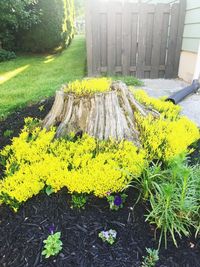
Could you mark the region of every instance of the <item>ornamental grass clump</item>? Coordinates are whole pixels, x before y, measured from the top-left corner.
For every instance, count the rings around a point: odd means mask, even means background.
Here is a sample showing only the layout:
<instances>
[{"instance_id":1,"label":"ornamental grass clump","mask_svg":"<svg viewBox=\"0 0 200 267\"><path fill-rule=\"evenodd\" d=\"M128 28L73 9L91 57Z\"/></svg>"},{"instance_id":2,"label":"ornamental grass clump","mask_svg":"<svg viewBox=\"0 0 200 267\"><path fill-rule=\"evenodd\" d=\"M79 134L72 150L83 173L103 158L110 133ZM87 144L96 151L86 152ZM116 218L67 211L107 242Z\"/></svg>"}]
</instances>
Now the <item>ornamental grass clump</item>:
<instances>
[{"instance_id":1,"label":"ornamental grass clump","mask_svg":"<svg viewBox=\"0 0 200 267\"><path fill-rule=\"evenodd\" d=\"M177 237L188 236L192 227L198 232L199 230L199 191L200 187L199 178L199 167L189 167L184 161L184 157L178 157L173 159L165 170L161 171L161 174L163 178L158 181L156 176L152 177L151 188L149 199L151 208L146 220L155 225L156 225L160 232L159 247L163 238L165 242L165 247L167 247L167 239L169 234L172 238L173 242L177 247Z\"/></svg>"}]
</instances>

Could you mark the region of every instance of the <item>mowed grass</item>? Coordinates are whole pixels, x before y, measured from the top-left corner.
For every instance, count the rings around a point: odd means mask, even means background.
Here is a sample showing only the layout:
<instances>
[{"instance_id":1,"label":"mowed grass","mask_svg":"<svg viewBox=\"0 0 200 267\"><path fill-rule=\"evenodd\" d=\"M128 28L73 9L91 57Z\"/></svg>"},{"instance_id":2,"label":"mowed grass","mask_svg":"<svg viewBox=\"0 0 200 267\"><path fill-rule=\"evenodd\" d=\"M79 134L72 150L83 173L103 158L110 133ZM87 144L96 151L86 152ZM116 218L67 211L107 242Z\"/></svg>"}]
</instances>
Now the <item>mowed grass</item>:
<instances>
[{"instance_id":1,"label":"mowed grass","mask_svg":"<svg viewBox=\"0 0 200 267\"><path fill-rule=\"evenodd\" d=\"M70 81L84 77L85 73L86 54L85 47L85 36L76 36L69 47L60 53L56 54L36 55L24 55L19 56L14 60L0 63L0 118L6 117L9 113L26 105L45 98L54 94L56 90L60 88L61 85Z\"/></svg>"}]
</instances>

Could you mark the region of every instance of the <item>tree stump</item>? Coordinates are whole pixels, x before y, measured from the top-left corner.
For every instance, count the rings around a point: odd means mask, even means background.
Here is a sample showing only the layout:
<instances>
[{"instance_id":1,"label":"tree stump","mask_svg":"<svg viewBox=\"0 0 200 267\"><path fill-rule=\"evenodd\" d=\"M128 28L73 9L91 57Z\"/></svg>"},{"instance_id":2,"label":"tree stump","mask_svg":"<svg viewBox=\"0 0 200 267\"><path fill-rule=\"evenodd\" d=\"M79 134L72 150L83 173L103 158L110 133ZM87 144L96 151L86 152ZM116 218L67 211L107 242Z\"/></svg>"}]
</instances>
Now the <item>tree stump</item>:
<instances>
[{"instance_id":1,"label":"tree stump","mask_svg":"<svg viewBox=\"0 0 200 267\"><path fill-rule=\"evenodd\" d=\"M73 93L68 93L64 92L65 86L56 92L54 103L50 111L43 121L43 127L48 129L52 126L57 126L56 137L62 137L72 132L76 133L80 132L84 132L101 140L104 139L106 140L110 138L118 140L125 139L134 142L135 145L140 146L139 135L137 128L137 122L135 116L135 112L137 112L143 116L147 116L150 112L154 117L159 116L159 113L154 110L148 108L136 101L133 95L127 86L122 81L117 81L112 83L110 91L102 93L96 93L92 95L87 95L79 96Z\"/></svg>"}]
</instances>

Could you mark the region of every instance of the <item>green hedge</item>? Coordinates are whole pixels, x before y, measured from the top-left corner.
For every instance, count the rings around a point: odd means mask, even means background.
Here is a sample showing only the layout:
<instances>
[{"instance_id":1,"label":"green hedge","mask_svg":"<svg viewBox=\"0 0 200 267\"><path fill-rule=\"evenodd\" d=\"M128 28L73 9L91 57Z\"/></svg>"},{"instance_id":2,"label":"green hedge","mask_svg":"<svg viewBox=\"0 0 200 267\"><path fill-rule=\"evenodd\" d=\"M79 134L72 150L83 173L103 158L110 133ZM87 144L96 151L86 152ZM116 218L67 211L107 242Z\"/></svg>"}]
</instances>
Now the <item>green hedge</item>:
<instances>
[{"instance_id":1,"label":"green hedge","mask_svg":"<svg viewBox=\"0 0 200 267\"><path fill-rule=\"evenodd\" d=\"M17 58L16 57L16 56L14 52L5 50L0 48L0 62L6 61L9 60Z\"/></svg>"},{"instance_id":2,"label":"green hedge","mask_svg":"<svg viewBox=\"0 0 200 267\"><path fill-rule=\"evenodd\" d=\"M26 31L19 32L18 45L19 49L25 51L37 52L41 52L48 51L60 46L64 47L69 44L73 37L74 31L74 4L73 0L39 0L35 7L38 13L41 13L40 18L40 22L37 24L32 26L32 28Z\"/></svg>"}]
</instances>

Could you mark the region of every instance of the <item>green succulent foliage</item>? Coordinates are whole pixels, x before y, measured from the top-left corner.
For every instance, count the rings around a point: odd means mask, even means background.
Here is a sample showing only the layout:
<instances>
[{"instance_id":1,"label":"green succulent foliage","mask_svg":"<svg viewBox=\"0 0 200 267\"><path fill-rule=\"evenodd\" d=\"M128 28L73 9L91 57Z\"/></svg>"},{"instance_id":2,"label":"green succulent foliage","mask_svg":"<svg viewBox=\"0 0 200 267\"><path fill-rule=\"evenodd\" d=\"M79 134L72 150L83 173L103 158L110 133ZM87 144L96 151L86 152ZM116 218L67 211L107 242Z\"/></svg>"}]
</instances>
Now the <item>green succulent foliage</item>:
<instances>
[{"instance_id":1,"label":"green succulent foliage","mask_svg":"<svg viewBox=\"0 0 200 267\"><path fill-rule=\"evenodd\" d=\"M154 267L157 262L159 259L159 251L154 249L148 248L145 250L147 251L147 255L143 257L143 258L142 266L140 267Z\"/></svg>"},{"instance_id":2,"label":"green succulent foliage","mask_svg":"<svg viewBox=\"0 0 200 267\"><path fill-rule=\"evenodd\" d=\"M43 248L42 255L46 256L45 257L45 258L49 258L50 256L54 256L58 254L62 249L62 244L63 244L61 240L60 241L61 233L62 232L57 232L54 234L49 235L47 239L42 242L46 245L44 245L44 250Z\"/></svg>"},{"instance_id":3,"label":"green succulent foliage","mask_svg":"<svg viewBox=\"0 0 200 267\"><path fill-rule=\"evenodd\" d=\"M87 201L87 197L83 194L73 194L72 197L72 208L83 209L85 209L85 206Z\"/></svg>"}]
</instances>

